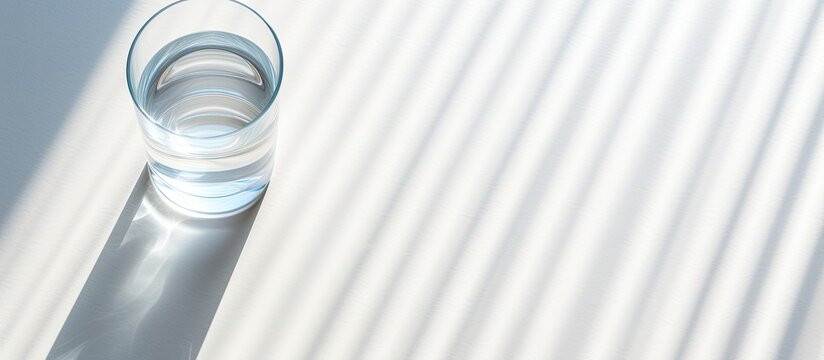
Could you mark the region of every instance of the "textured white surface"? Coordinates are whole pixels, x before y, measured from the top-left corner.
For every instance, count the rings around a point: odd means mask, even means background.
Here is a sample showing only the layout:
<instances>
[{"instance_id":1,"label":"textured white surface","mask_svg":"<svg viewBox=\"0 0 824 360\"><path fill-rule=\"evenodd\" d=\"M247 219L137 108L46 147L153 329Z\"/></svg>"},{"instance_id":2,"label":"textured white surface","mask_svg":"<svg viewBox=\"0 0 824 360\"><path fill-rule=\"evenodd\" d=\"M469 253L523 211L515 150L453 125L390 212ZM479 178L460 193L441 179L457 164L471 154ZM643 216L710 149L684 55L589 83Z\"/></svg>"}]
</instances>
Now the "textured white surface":
<instances>
[{"instance_id":1,"label":"textured white surface","mask_svg":"<svg viewBox=\"0 0 824 360\"><path fill-rule=\"evenodd\" d=\"M821 358L824 317L820 283L824 254L824 162L819 144L824 113L824 28L819 1L672 0L576 1L286 0L249 2L279 31L286 57L277 163L274 177L199 355L203 359L599 358ZM0 239L0 359L42 358L49 352L145 162L123 75L130 38L162 2L140 2L114 9L32 3L12 5L0 15L1 144L3 193Z\"/></svg>"}]
</instances>

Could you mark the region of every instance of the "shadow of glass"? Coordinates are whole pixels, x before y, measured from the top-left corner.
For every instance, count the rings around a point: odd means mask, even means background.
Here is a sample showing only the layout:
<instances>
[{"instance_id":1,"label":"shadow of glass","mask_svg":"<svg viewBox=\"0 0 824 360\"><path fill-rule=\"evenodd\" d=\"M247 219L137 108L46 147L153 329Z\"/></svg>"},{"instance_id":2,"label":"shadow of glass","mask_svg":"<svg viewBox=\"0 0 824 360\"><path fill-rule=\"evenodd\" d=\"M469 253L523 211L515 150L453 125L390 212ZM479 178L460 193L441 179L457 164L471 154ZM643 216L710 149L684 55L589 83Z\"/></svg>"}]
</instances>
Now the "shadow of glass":
<instances>
[{"instance_id":1,"label":"shadow of glass","mask_svg":"<svg viewBox=\"0 0 824 360\"><path fill-rule=\"evenodd\" d=\"M149 181L145 168L130 197L49 354L48 359L90 359L137 358L144 359L193 358L197 356L257 214L259 203L239 214L220 219L203 219L186 216L166 204Z\"/></svg>"},{"instance_id":2,"label":"shadow of glass","mask_svg":"<svg viewBox=\"0 0 824 360\"><path fill-rule=\"evenodd\" d=\"M4 155L0 160L0 184L0 224L10 213L26 185L57 135L92 73L97 66L99 58L131 5L131 1L89 1L67 2L45 1L4 2L0 16L0 48L4 49L0 62L0 107L4 111L0 118L0 150Z\"/></svg>"}]
</instances>

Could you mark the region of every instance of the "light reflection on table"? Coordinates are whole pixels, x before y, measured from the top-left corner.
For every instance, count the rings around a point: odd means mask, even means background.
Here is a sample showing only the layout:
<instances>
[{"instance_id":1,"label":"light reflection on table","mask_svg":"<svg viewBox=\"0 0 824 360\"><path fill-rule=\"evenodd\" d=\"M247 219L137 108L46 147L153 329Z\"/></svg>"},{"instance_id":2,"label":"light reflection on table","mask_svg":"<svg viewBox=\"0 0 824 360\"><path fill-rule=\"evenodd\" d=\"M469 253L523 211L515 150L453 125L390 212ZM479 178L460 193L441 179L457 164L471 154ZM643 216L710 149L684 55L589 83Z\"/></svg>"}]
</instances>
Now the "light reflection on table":
<instances>
[{"instance_id":1,"label":"light reflection on table","mask_svg":"<svg viewBox=\"0 0 824 360\"><path fill-rule=\"evenodd\" d=\"M258 205L231 217L215 219L203 219L185 215L168 205L151 184L144 171L119 219L81 293L51 350L49 358L59 359L166 358L194 358L199 351L241 252L258 209Z\"/></svg>"}]
</instances>

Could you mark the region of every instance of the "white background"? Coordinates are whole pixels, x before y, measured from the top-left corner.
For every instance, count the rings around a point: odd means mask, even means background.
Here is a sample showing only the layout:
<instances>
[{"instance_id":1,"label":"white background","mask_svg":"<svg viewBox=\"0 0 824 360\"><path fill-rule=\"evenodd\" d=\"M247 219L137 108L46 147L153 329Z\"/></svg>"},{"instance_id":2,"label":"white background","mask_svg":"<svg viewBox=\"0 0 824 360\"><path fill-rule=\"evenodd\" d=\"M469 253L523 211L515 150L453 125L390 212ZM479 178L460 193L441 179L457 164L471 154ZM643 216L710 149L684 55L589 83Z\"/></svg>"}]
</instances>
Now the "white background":
<instances>
[{"instance_id":1,"label":"white background","mask_svg":"<svg viewBox=\"0 0 824 360\"><path fill-rule=\"evenodd\" d=\"M652 0L621 1L481 0L284 0L250 2L279 32L286 56L276 171L199 356L205 359L586 358L820 358L824 308L819 284L824 261L824 160L819 143L824 112L824 31L818 1ZM124 75L128 47L137 30L164 2L94 4L32 1L4 5L0 19L0 359L42 358L49 352L146 162Z\"/></svg>"}]
</instances>

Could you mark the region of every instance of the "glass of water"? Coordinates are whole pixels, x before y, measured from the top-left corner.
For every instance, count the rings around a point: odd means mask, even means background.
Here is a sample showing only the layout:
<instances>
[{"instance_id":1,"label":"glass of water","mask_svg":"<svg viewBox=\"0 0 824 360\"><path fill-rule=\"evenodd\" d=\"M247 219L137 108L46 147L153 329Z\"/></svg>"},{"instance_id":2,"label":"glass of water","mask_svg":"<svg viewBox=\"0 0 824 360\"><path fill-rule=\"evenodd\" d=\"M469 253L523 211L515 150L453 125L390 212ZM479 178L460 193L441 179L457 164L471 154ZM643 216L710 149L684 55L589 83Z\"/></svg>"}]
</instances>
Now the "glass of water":
<instances>
[{"instance_id":1,"label":"glass of water","mask_svg":"<svg viewBox=\"0 0 824 360\"><path fill-rule=\"evenodd\" d=\"M128 56L126 72L128 86L136 108L148 155L148 166L153 184L168 200L182 208L204 216L228 216L253 205L268 185L273 167L278 111L277 98L283 74L283 58L280 43L274 31L258 13L245 5L231 0L182 0L163 8L147 21L136 35Z\"/></svg>"}]
</instances>

